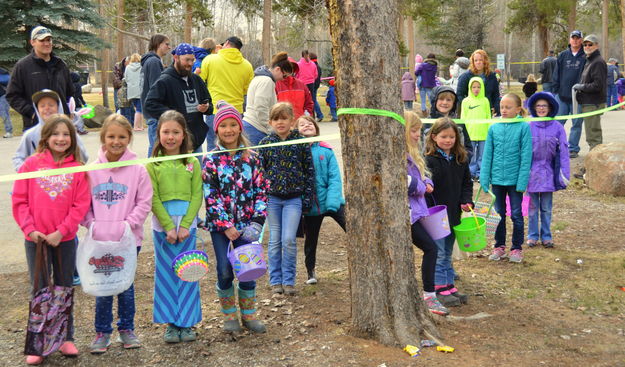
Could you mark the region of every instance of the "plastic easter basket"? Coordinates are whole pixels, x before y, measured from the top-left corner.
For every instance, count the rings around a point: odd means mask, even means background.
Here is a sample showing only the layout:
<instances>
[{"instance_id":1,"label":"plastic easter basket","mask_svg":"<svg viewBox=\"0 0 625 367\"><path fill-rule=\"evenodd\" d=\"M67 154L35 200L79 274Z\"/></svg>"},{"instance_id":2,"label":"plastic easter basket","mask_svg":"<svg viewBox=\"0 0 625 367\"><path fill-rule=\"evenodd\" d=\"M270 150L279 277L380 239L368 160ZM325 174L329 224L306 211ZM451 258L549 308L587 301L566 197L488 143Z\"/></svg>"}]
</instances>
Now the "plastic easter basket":
<instances>
[{"instance_id":1,"label":"plastic easter basket","mask_svg":"<svg viewBox=\"0 0 625 367\"><path fill-rule=\"evenodd\" d=\"M475 205L474 212L476 216L485 220L486 224L486 233L488 237L494 236L497 227L499 223L501 218L499 214L494 210L489 210L490 207L494 206L495 200L496 198L492 192L488 192L492 198L490 203L482 201L478 201L482 188L480 187L478 191L474 201Z\"/></svg>"},{"instance_id":2,"label":"plastic easter basket","mask_svg":"<svg viewBox=\"0 0 625 367\"><path fill-rule=\"evenodd\" d=\"M204 241L199 236L195 237L199 240L202 245L202 249L182 252L172 262L172 269L181 280L188 282L197 282L207 274L209 269L208 257L204 249Z\"/></svg>"}]
</instances>

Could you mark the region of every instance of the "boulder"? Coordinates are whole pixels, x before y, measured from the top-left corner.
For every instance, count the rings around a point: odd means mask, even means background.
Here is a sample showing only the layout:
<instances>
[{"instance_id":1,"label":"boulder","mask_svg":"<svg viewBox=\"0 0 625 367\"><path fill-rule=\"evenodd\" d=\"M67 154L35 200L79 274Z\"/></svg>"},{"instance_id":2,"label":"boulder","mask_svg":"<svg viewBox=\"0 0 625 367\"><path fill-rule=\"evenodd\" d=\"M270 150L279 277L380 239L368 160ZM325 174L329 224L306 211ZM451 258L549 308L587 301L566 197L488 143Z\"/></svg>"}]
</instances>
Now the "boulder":
<instances>
[{"instance_id":1,"label":"boulder","mask_svg":"<svg viewBox=\"0 0 625 367\"><path fill-rule=\"evenodd\" d=\"M84 124L89 128L100 128L103 122L109 115L113 113L111 110L101 105L97 105L93 107L95 111L95 116L91 119L84 119Z\"/></svg>"},{"instance_id":2,"label":"boulder","mask_svg":"<svg viewBox=\"0 0 625 367\"><path fill-rule=\"evenodd\" d=\"M585 158L584 165L586 170L585 177L588 186L595 191L616 196L625 196L625 143L608 143L596 146Z\"/></svg>"}]
</instances>

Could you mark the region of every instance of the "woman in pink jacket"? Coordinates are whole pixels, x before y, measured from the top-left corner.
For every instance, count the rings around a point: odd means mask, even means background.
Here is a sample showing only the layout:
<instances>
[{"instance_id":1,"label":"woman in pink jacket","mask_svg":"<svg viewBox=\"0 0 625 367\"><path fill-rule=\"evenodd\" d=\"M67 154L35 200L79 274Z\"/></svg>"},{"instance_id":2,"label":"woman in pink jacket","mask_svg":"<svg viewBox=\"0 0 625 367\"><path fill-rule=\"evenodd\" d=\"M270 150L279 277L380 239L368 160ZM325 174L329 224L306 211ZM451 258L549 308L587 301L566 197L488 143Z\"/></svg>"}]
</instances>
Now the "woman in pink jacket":
<instances>
[{"instance_id":1,"label":"woman in pink jacket","mask_svg":"<svg viewBox=\"0 0 625 367\"><path fill-rule=\"evenodd\" d=\"M133 233L138 253L141 247L143 236L143 225L151 208L153 189L147 170L141 164L122 167L90 171L88 173L91 186L91 208L84 220L84 225L89 228L93 223L92 236L95 241L120 241L128 224ZM101 129L100 138L102 144L96 164L120 161L133 160L138 156L127 147L132 139L133 129L127 119L119 114L112 114L106 118ZM118 341L126 349L139 348L141 344L134 332L134 317L135 311L134 284L117 296L119 320L117 324L119 335ZM111 324L113 320L112 311L114 296L96 297L95 324L96 335L90 347L92 355L106 352L111 342L110 337L113 330Z\"/></svg>"},{"instance_id":2,"label":"woman in pink jacket","mask_svg":"<svg viewBox=\"0 0 625 367\"><path fill-rule=\"evenodd\" d=\"M309 90L314 99L315 98L314 93L314 84L318 74L317 66L310 58L308 50L304 50L302 53L302 57L297 63L299 70L297 73L296 78L303 82Z\"/></svg>"},{"instance_id":3,"label":"woman in pink jacket","mask_svg":"<svg viewBox=\"0 0 625 367\"><path fill-rule=\"evenodd\" d=\"M46 287L43 273L36 281L34 277L37 241L41 240L45 242L47 254L47 268L53 272L55 285L67 287L72 287L76 252L75 239L79 224L89 209L90 202L88 181L85 172L79 172L14 181L12 197L12 209L14 218L25 236L26 257L29 270L31 287L37 282L38 288L33 291ZM35 154L28 157L17 173L72 167L82 165L80 151L78 147L75 127L66 115L54 114L49 117L42 129L39 143ZM75 357L79 352L73 342L73 316L70 309L66 340L59 349L63 355ZM42 356L27 355L26 364L39 364L43 362Z\"/></svg>"}]
</instances>

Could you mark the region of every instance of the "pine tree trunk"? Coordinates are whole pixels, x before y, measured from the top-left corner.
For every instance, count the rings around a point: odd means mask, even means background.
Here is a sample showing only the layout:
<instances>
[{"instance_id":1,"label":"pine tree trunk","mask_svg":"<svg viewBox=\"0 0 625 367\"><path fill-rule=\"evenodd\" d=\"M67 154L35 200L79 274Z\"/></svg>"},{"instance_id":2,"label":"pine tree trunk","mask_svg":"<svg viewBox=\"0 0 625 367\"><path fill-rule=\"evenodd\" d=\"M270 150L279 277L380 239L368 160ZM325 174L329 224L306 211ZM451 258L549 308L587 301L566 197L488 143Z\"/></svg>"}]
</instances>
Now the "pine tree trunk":
<instances>
[{"instance_id":1,"label":"pine tree trunk","mask_svg":"<svg viewBox=\"0 0 625 367\"><path fill-rule=\"evenodd\" d=\"M407 29L407 40L409 52L409 56L408 65L409 69L408 71L412 74L415 68L415 44L414 23L414 19L411 17L407 17L408 24Z\"/></svg>"},{"instance_id":2,"label":"pine tree trunk","mask_svg":"<svg viewBox=\"0 0 625 367\"><path fill-rule=\"evenodd\" d=\"M110 56L109 48L106 47L102 49L100 56L101 81L101 85L103 100L103 106L109 108L108 91L108 83L110 64L109 66ZM104 18L105 16L103 0L98 0L98 7L100 16ZM103 29L105 33L103 38L106 43L110 43L110 31L108 27Z\"/></svg>"},{"instance_id":3,"label":"pine tree trunk","mask_svg":"<svg viewBox=\"0 0 625 367\"><path fill-rule=\"evenodd\" d=\"M125 30L124 27L125 0L117 0L117 28L122 31ZM125 53L124 48L124 34L120 32L117 32L117 55L116 59L120 59L124 57Z\"/></svg>"},{"instance_id":4,"label":"pine tree trunk","mask_svg":"<svg viewBox=\"0 0 625 367\"><path fill-rule=\"evenodd\" d=\"M341 115L339 119L342 138L346 202L347 236L349 240L348 255L351 296L351 314L354 333L359 336L371 337L387 345L403 345L416 342L424 330L434 337L439 335L422 301L421 293L415 277L414 249L409 236L409 215L407 202L406 155L403 125L391 118L366 115ZM333 48L334 69L336 73L339 107L364 107L382 109L402 113L400 91L397 85L400 74L398 28L399 17L397 0L385 1L356 1L328 0Z\"/></svg>"},{"instance_id":5,"label":"pine tree trunk","mask_svg":"<svg viewBox=\"0 0 625 367\"><path fill-rule=\"evenodd\" d=\"M620 0L620 4L621 22L621 33L623 52L623 60L625 60L625 0Z\"/></svg>"},{"instance_id":6,"label":"pine tree trunk","mask_svg":"<svg viewBox=\"0 0 625 367\"><path fill-rule=\"evenodd\" d=\"M545 23L544 19L540 18L539 17L538 26L538 31L539 41L541 46L541 50L543 57L547 57L549 49L549 33L548 28L545 24Z\"/></svg>"},{"instance_id":7,"label":"pine tree trunk","mask_svg":"<svg viewBox=\"0 0 625 367\"><path fill-rule=\"evenodd\" d=\"M192 15L193 9L192 5L190 1L187 1L185 7L185 13L184 34L184 42L187 43L191 44L192 42Z\"/></svg>"},{"instance_id":8,"label":"pine tree trunk","mask_svg":"<svg viewBox=\"0 0 625 367\"><path fill-rule=\"evenodd\" d=\"M609 21L609 0L602 0L602 39L600 45L603 56L607 61L609 54L608 56L609 50L609 35L608 31Z\"/></svg>"},{"instance_id":9,"label":"pine tree trunk","mask_svg":"<svg viewBox=\"0 0 625 367\"><path fill-rule=\"evenodd\" d=\"M576 28L577 0L570 0L570 9L568 17L568 33L572 32Z\"/></svg>"},{"instance_id":10,"label":"pine tree trunk","mask_svg":"<svg viewBox=\"0 0 625 367\"><path fill-rule=\"evenodd\" d=\"M272 0L264 0L263 5L263 21L262 44L262 58L264 63L269 66L271 59L271 52L270 48L271 40L272 9Z\"/></svg>"}]
</instances>

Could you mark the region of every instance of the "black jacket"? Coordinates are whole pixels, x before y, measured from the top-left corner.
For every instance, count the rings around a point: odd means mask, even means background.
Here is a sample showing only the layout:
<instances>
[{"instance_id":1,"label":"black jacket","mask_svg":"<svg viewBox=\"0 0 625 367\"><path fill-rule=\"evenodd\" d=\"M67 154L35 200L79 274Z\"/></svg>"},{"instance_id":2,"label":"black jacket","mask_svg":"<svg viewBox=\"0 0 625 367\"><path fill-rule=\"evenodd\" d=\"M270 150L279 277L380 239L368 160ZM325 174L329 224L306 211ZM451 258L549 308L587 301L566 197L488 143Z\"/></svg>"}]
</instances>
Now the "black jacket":
<instances>
[{"instance_id":1,"label":"black jacket","mask_svg":"<svg viewBox=\"0 0 625 367\"><path fill-rule=\"evenodd\" d=\"M598 49L586 57L586 62L581 77L580 83L583 86L578 91L576 96L577 100L580 104L600 104L606 102L607 67L607 66Z\"/></svg>"},{"instance_id":2,"label":"black jacket","mask_svg":"<svg viewBox=\"0 0 625 367\"><path fill-rule=\"evenodd\" d=\"M33 120L35 113L31 97L34 93L44 89L50 89L58 93L61 99L65 114L69 114L69 109L67 105L68 100L74 93L74 87L71 80L69 70L64 61L57 57L52 53L50 61L46 62L38 57L33 52L18 61L15 66L7 89L7 99L11 107L23 116L24 127L24 131L38 123Z\"/></svg>"},{"instance_id":3,"label":"black jacket","mask_svg":"<svg viewBox=\"0 0 625 367\"><path fill-rule=\"evenodd\" d=\"M542 83L548 83L552 82L553 78L553 73L555 69L557 63L557 59L553 56L548 56L547 58L543 59L540 65L539 71L542 75Z\"/></svg>"},{"instance_id":4,"label":"black jacket","mask_svg":"<svg viewBox=\"0 0 625 367\"><path fill-rule=\"evenodd\" d=\"M537 82L525 82L522 89L524 94L526 98L528 98L534 94L537 90Z\"/></svg>"},{"instance_id":5,"label":"black jacket","mask_svg":"<svg viewBox=\"0 0 625 367\"><path fill-rule=\"evenodd\" d=\"M434 190L430 195L426 195L426 200L429 207L436 205L446 205L450 225L453 226L460 224L461 210L460 205L469 203L473 204L472 197L473 184L471 178L468 157L466 162L461 164L457 162L455 158L448 162L438 151L434 155L425 157L427 166L431 173L431 178L434 184Z\"/></svg>"},{"instance_id":6,"label":"black jacket","mask_svg":"<svg viewBox=\"0 0 625 367\"><path fill-rule=\"evenodd\" d=\"M201 146L205 139L208 128L204 120L203 115L211 115L213 107L211 99L204 81L196 74L190 73L186 82L180 75L172 65L164 70L158 79L149 90L146 99L144 109L152 117L158 119L162 114L168 110L175 110L183 114L186 120L188 129L192 135L193 139L193 151ZM209 106L204 114L197 110L197 105L208 102Z\"/></svg>"},{"instance_id":7,"label":"black jacket","mask_svg":"<svg viewBox=\"0 0 625 367\"><path fill-rule=\"evenodd\" d=\"M552 77L552 86L553 94L557 95L564 102L570 103L572 99L571 94L571 89L574 84L579 83L581 74L585 64L586 60L583 48L579 50L576 55L573 55L569 45L569 48L563 51L558 55L556 65Z\"/></svg>"},{"instance_id":8,"label":"black jacket","mask_svg":"<svg viewBox=\"0 0 625 367\"><path fill-rule=\"evenodd\" d=\"M315 90L316 90L320 87L322 74L322 70L317 61L315 61L315 62L317 69L317 78L315 79L314 86ZM317 97L315 96L314 96L315 98Z\"/></svg>"}]
</instances>

